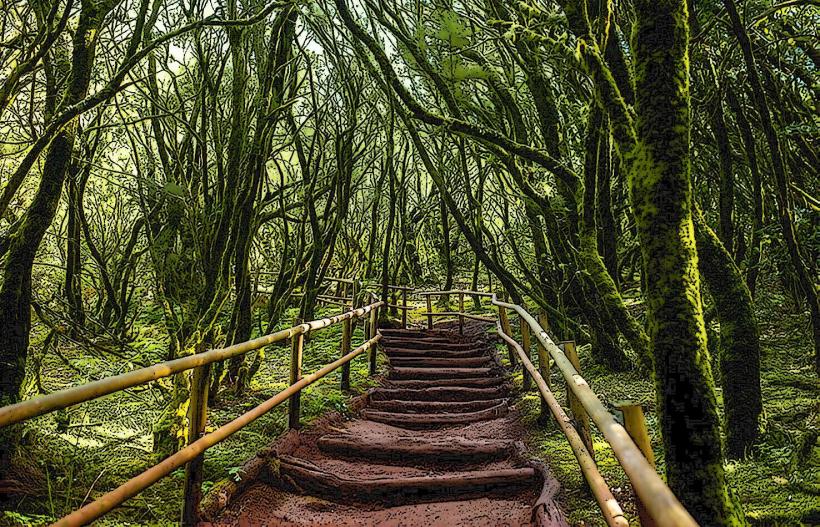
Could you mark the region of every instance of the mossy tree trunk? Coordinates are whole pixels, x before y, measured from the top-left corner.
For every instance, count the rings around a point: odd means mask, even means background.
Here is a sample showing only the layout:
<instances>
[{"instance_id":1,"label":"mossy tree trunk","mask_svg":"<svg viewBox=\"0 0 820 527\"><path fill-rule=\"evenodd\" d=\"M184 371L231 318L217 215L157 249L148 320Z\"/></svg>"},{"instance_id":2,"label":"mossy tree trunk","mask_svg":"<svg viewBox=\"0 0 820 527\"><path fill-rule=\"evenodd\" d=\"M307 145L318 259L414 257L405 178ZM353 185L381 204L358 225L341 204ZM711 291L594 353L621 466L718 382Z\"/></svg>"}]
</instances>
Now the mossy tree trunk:
<instances>
[{"instance_id":1,"label":"mossy tree trunk","mask_svg":"<svg viewBox=\"0 0 820 527\"><path fill-rule=\"evenodd\" d=\"M689 29L686 0L639 0L635 2L636 14L634 37L636 115L634 145L627 155L632 208L636 219L646 275L646 289L656 384L669 486L701 525L737 525L745 523L742 512L732 499L723 465L719 416L707 346L700 289L692 212L692 193L690 175Z\"/></svg>"},{"instance_id":2,"label":"mossy tree trunk","mask_svg":"<svg viewBox=\"0 0 820 527\"><path fill-rule=\"evenodd\" d=\"M740 271L735 264L728 251L697 211L695 217L695 230L700 271L707 283L716 308L720 326L720 359L726 429L726 448L728 457L741 458L758 437L758 421L762 408L760 381L760 352L759 333L751 295Z\"/></svg>"},{"instance_id":3,"label":"mossy tree trunk","mask_svg":"<svg viewBox=\"0 0 820 527\"><path fill-rule=\"evenodd\" d=\"M608 127L605 126L598 150L598 165L596 185L596 216L598 245L600 254L606 268L614 284L616 289L620 290L620 279L618 269L617 247L618 243L618 227L613 209L611 190L613 175L618 167L618 163L612 163L611 145L608 135Z\"/></svg>"},{"instance_id":4,"label":"mossy tree trunk","mask_svg":"<svg viewBox=\"0 0 820 527\"><path fill-rule=\"evenodd\" d=\"M715 104L713 118L713 128L715 135L719 161L719 226L718 235L723 245L731 255L735 255L734 232L734 201L735 181L730 143L725 120L723 103L719 98Z\"/></svg>"},{"instance_id":5,"label":"mossy tree trunk","mask_svg":"<svg viewBox=\"0 0 820 527\"><path fill-rule=\"evenodd\" d=\"M746 282L751 295L754 299L762 249L762 233L764 217L764 205L762 184L756 149L756 145L750 124L740 103L731 86L728 86L726 91L728 104L735 117L742 141L744 153L751 174L752 184L753 218L748 254L746 262Z\"/></svg>"},{"instance_id":6,"label":"mossy tree trunk","mask_svg":"<svg viewBox=\"0 0 820 527\"><path fill-rule=\"evenodd\" d=\"M32 270L36 253L55 216L76 140L77 120L69 123L55 136L47 150L37 191L19 227L9 242L3 272L3 282L0 288L0 394L0 407L20 400L20 390L24 380L31 322ZM99 29L108 10L107 4L84 0L72 41L71 69L65 93L60 104L62 109L81 100L87 95L95 60ZM5 476L19 439L19 426L0 428L0 479Z\"/></svg>"},{"instance_id":7,"label":"mossy tree trunk","mask_svg":"<svg viewBox=\"0 0 820 527\"><path fill-rule=\"evenodd\" d=\"M384 168L388 178L388 200L388 214L383 246L382 257L381 282L381 299L386 305L389 304L389 282L390 256L391 246L394 236L393 230L395 221L396 211L396 171L394 159L395 150L394 131L395 118L392 106L390 110L389 124L387 132L385 152L385 163ZM384 322L388 320L388 309L380 309L380 314Z\"/></svg>"},{"instance_id":8,"label":"mossy tree trunk","mask_svg":"<svg viewBox=\"0 0 820 527\"><path fill-rule=\"evenodd\" d=\"M586 132L585 151L584 182L580 187L578 200L579 206L579 253L593 285L594 294L614 295L618 298L611 298L597 309L606 309L606 304L621 300L617 288L603 261L598 250L598 244L596 222L596 195L597 185L596 180L599 170L599 150L602 145L602 113L599 107L594 104L590 106ZM597 361L603 363L615 371L629 368L630 362L619 346L609 336L610 329L602 324L595 324L593 321L603 317L587 317L592 323L591 333L594 341L592 352ZM651 366L647 359L646 365Z\"/></svg>"}]
</instances>

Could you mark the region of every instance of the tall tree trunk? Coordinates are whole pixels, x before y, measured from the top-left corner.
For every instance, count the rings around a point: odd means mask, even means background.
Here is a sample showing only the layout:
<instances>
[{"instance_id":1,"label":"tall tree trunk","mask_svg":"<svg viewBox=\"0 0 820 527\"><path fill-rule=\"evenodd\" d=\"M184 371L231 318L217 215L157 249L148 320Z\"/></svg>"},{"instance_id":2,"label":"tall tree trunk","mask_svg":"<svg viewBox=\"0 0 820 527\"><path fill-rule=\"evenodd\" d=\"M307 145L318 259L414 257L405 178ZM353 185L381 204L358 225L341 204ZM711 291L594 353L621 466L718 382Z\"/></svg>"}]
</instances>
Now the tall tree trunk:
<instances>
[{"instance_id":1,"label":"tall tree trunk","mask_svg":"<svg viewBox=\"0 0 820 527\"><path fill-rule=\"evenodd\" d=\"M0 289L0 337L0 407L18 402L24 377L31 325L30 308L33 264L36 253L45 234L54 219L74 147L77 124L76 120L68 124L53 139L46 154L39 186L20 226L9 243L3 274L3 283ZM104 7L89 0L84 0L72 42L73 46L69 82L60 106L65 107L82 100L87 94L94 62L99 27L106 12ZM0 428L0 480L6 475L11 458L19 441L20 426Z\"/></svg>"},{"instance_id":2,"label":"tall tree trunk","mask_svg":"<svg viewBox=\"0 0 820 527\"><path fill-rule=\"evenodd\" d=\"M440 217L441 239L441 247L445 276L445 281L443 286L443 290L449 290L453 288L454 266L451 251L450 226L448 210L443 195L439 201ZM438 302L439 306L445 309L449 309L449 295L441 295Z\"/></svg>"},{"instance_id":3,"label":"tall tree trunk","mask_svg":"<svg viewBox=\"0 0 820 527\"><path fill-rule=\"evenodd\" d=\"M396 173L394 157L395 152L394 131L394 119L393 110L391 107L390 116L390 123L387 133L387 142L385 150L385 162L384 167L387 174L389 189L389 194L388 215L383 247L382 258L381 281L381 299L386 305L389 304L389 274L390 254L391 244L394 237L393 234L396 212ZM387 320L388 309L380 309L383 320Z\"/></svg>"},{"instance_id":4,"label":"tall tree trunk","mask_svg":"<svg viewBox=\"0 0 820 527\"><path fill-rule=\"evenodd\" d=\"M734 234L734 197L735 183L729 138L726 126L722 101L718 98L714 108L713 125L716 140L719 162L719 227L718 234L723 245L731 255L735 255Z\"/></svg>"},{"instance_id":5,"label":"tall tree trunk","mask_svg":"<svg viewBox=\"0 0 820 527\"><path fill-rule=\"evenodd\" d=\"M630 165L630 193L642 250L660 421L666 459L668 485L701 525L719 526L745 524L744 517L731 498L723 465L719 415L708 354L698 274L692 215L692 195L690 175L690 115L688 50L689 42L688 18L685 0L639 0L635 2L636 20L634 43L637 117L634 150L627 155Z\"/></svg>"},{"instance_id":6,"label":"tall tree trunk","mask_svg":"<svg viewBox=\"0 0 820 527\"><path fill-rule=\"evenodd\" d=\"M608 272L598 251L596 221L596 178L600 169L609 169L599 165L599 150L605 142L601 134L602 116L600 108L592 104L586 130L584 180L579 190L580 195L577 200L579 204L579 255L590 275L592 294L596 296L613 292L619 297L612 276ZM588 316L592 326L591 330L593 341L593 355L596 360L614 370L619 371L628 369L630 362L623 351L609 336L609 328L598 321L603 317ZM606 309L606 302L602 302L598 309ZM651 365L647 357L643 355L647 366ZM599 302L590 302L591 306Z\"/></svg>"},{"instance_id":7,"label":"tall tree trunk","mask_svg":"<svg viewBox=\"0 0 820 527\"><path fill-rule=\"evenodd\" d=\"M79 172L76 163L71 163L68 170L67 187L68 204L66 266L65 279L65 294L71 320L78 326L83 326L85 316L83 304L81 283L82 277L81 244L81 237L82 233L79 208L82 207L82 197L77 179Z\"/></svg>"},{"instance_id":8,"label":"tall tree trunk","mask_svg":"<svg viewBox=\"0 0 820 527\"><path fill-rule=\"evenodd\" d=\"M762 409L762 400L760 384L760 352L759 333L751 295L740 272L727 250L697 210L695 216L695 231L700 273L706 280L717 311L720 325L720 354L721 376L723 385L727 456L734 458L742 457L758 437L758 419Z\"/></svg>"},{"instance_id":9,"label":"tall tree trunk","mask_svg":"<svg viewBox=\"0 0 820 527\"><path fill-rule=\"evenodd\" d=\"M751 239L749 246L749 251L746 263L746 282L751 295L755 298L756 283L761 259L762 245L762 233L764 218L764 211L763 190L759 166L756 153L756 145L750 124L742 107L732 87L727 85L727 101L734 115L739 129L745 155L752 177L752 190L753 212Z\"/></svg>"},{"instance_id":10,"label":"tall tree trunk","mask_svg":"<svg viewBox=\"0 0 820 527\"><path fill-rule=\"evenodd\" d=\"M365 278L373 278L376 249L379 236L378 220L384 181L387 174L383 164L379 176L376 181L376 185L371 208L370 235L365 273ZM391 233L387 232L386 235L389 239Z\"/></svg>"},{"instance_id":11,"label":"tall tree trunk","mask_svg":"<svg viewBox=\"0 0 820 527\"><path fill-rule=\"evenodd\" d=\"M596 218L598 227L597 232L599 252L606 268L616 288L620 290L617 255L618 231L612 208L611 191L612 176L617 167L617 162L613 163L610 141L608 135L608 127L605 127L606 133L601 136L601 143L598 152L599 156L596 185Z\"/></svg>"}]
</instances>

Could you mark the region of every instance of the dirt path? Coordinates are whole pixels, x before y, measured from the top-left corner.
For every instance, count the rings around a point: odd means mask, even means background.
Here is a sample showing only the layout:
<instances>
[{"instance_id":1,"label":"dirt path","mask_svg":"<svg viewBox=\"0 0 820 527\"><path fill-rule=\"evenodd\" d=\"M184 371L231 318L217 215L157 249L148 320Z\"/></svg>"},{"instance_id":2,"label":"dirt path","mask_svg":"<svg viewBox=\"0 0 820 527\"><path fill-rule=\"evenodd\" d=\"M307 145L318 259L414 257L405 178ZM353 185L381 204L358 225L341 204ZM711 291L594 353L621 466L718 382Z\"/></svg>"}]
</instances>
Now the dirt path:
<instances>
[{"instance_id":1,"label":"dirt path","mask_svg":"<svg viewBox=\"0 0 820 527\"><path fill-rule=\"evenodd\" d=\"M383 330L385 351L391 363L387 380L367 396L356 420L327 419L289 437L268 454L261 475L245 487L208 526L369 526L470 526L566 525L553 500L558 485L543 466L526 460L522 454L524 431L509 400L509 389L490 342L479 325L469 325L465 336L446 330L418 331Z\"/></svg>"}]
</instances>

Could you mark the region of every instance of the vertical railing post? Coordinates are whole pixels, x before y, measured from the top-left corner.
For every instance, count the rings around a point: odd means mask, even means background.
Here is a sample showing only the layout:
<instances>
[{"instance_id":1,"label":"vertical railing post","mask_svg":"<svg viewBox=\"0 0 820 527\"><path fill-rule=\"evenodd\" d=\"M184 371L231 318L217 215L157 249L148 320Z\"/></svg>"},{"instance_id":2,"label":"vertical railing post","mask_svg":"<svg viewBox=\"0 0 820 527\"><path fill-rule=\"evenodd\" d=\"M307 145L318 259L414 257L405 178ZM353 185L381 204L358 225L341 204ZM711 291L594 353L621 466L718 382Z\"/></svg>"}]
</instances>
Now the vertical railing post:
<instances>
[{"instance_id":1,"label":"vertical railing post","mask_svg":"<svg viewBox=\"0 0 820 527\"><path fill-rule=\"evenodd\" d=\"M537 345L537 350L539 362L539 370L548 388L552 389L550 375L551 371L550 364L550 357L548 352L539 339L536 339ZM542 423L548 422L551 417L551 413L545 399L541 396L541 414L539 418ZM549 323L546 313L542 312L538 314L538 320L543 330L549 334Z\"/></svg>"},{"instance_id":2,"label":"vertical railing post","mask_svg":"<svg viewBox=\"0 0 820 527\"><path fill-rule=\"evenodd\" d=\"M568 383L567 390L568 403L574 419L576 428L590 455L594 458L593 444L591 438L589 417L583 405L574 394ZM577 351L575 341L566 341L561 343L562 348L565 354L575 368L579 375L581 374L580 363Z\"/></svg>"},{"instance_id":3,"label":"vertical railing post","mask_svg":"<svg viewBox=\"0 0 820 527\"><path fill-rule=\"evenodd\" d=\"M358 281L354 276L353 280L352 289L351 308L354 309L358 308L357 302L359 294L359 286Z\"/></svg>"},{"instance_id":4,"label":"vertical railing post","mask_svg":"<svg viewBox=\"0 0 820 527\"><path fill-rule=\"evenodd\" d=\"M624 426L627 432L644 455L651 466L655 467L654 453L652 449L642 405L630 402L624 402L616 406L623 412L624 422ZM640 520L642 527L654 527L657 525L653 518L649 515L644 505L636 495L636 504Z\"/></svg>"},{"instance_id":5,"label":"vertical railing post","mask_svg":"<svg viewBox=\"0 0 820 527\"><path fill-rule=\"evenodd\" d=\"M378 326L378 308L374 307L371 312L370 319L370 326L369 339L372 339L376 337ZM372 346L370 350L369 359L369 371L370 375L375 375L377 368L377 346Z\"/></svg>"},{"instance_id":6,"label":"vertical railing post","mask_svg":"<svg viewBox=\"0 0 820 527\"><path fill-rule=\"evenodd\" d=\"M188 410L188 432L187 443L190 444L197 440L204 433L207 417L207 407L210 371L210 365L205 365L193 370L191 385L191 395ZM183 527L191 527L199 524L199 509L202 493L204 454L200 454L188 463L185 469L184 498L182 521Z\"/></svg>"},{"instance_id":7,"label":"vertical railing post","mask_svg":"<svg viewBox=\"0 0 820 527\"><path fill-rule=\"evenodd\" d=\"M341 357L343 357L350 353L351 349L352 318L348 318L343 321L342 327L341 346ZM341 391L350 391L350 362L345 362L341 368Z\"/></svg>"},{"instance_id":8,"label":"vertical railing post","mask_svg":"<svg viewBox=\"0 0 820 527\"><path fill-rule=\"evenodd\" d=\"M519 321L522 340L522 346L525 356L531 360L531 347L530 328L527 322L521 317L519 317ZM532 378L522 363L522 374L523 390L526 391L530 390L532 385Z\"/></svg>"},{"instance_id":9,"label":"vertical railing post","mask_svg":"<svg viewBox=\"0 0 820 527\"><path fill-rule=\"evenodd\" d=\"M289 384L292 385L299 381L302 376L302 365L304 346L304 333L300 332L292 337L291 348L290 367ZM300 427L300 401L301 391L298 391L289 398L289 429L296 429ZM301 324L301 320L298 320L296 325Z\"/></svg>"},{"instance_id":10,"label":"vertical railing post","mask_svg":"<svg viewBox=\"0 0 820 527\"><path fill-rule=\"evenodd\" d=\"M402 289L402 307L403 305L402 314L402 329L407 329L407 296L408 294L407 289Z\"/></svg>"},{"instance_id":11,"label":"vertical railing post","mask_svg":"<svg viewBox=\"0 0 820 527\"><path fill-rule=\"evenodd\" d=\"M427 314L428 312L427 319L427 324L428 330L432 329L433 327L432 305L431 296L432 295L428 294L426 296Z\"/></svg>"},{"instance_id":12,"label":"vertical railing post","mask_svg":"<svg viewBox=\"0 0 820 527\"><path fill-rule=\"evenodd\" d=\"M501 323L502 329L508 336L512 337L509 320L506 309L502 306L498 306L499 315L499 319ZM512 366L517 366L517 360L515 354L515 349L508 343L507 345L509 357L509 360Z\"/></svg>"},{"instance_id":13,"label":"vertical railing post","mask_svg":"<svg viewBox=\"0 0 820 527\"><path fill-rule=\"evenodd\" d=\"M462 335L464 334L464 293L459 291L459 334Z\"/></svg>"}]
</instances>

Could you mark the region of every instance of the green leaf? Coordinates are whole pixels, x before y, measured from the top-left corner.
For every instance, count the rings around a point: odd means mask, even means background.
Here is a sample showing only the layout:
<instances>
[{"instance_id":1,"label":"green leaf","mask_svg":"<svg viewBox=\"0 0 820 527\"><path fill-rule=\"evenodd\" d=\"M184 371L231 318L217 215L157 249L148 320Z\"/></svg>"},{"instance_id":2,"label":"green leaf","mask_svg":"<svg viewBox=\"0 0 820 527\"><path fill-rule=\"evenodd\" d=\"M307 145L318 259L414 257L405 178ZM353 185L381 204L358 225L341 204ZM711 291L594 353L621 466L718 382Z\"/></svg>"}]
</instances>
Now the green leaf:
<instances>
[{"instance_id":1,"label":"green leaf","mask_svg":"<svg viewBox=\"0 0 820 527\"><path fill-rule=\"evenodd\" d=\"M175 183L171 182L167 182L164 186L164 191L169 194L173 196L180 197L184 197L185 193L183 187Z\"/></svg>"},{"instance_id":2,"label":"green leaf","mask_svg":"<svg viewBox=\"0 0 820 527\"><path fill-rule=\"evenodd\" d=\"M452 47L461 48L468 46L470 42L469 38L472 34L471 30L464 24L460 16L456 13L452 11L447 10L441 12L439 16L440 25L435 37L445 42L449 43Z\"/></svg>"}]
</instances>

